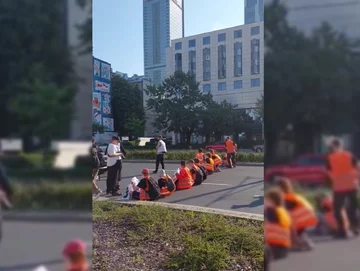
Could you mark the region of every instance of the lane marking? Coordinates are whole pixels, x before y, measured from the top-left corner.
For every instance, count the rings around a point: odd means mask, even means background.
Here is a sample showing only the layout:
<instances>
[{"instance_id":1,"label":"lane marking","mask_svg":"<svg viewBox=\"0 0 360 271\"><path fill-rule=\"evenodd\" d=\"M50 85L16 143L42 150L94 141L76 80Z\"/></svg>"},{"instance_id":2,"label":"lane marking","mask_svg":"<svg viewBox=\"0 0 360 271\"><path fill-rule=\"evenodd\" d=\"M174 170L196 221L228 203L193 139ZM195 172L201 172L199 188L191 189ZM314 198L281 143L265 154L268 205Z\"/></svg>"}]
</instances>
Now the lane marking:
<instances>
[{"instance_id":1,"label":"lane marking","mask_svg":"<svg viewBox=\"0 0 360 271\"><path fill-rule=\"evenodd\" d=\"M206 183L202 183L202 185L208 185L223 186L233 186L229 184L215 183L210 183L204 182Z\"/></svg>"}]
</instances>

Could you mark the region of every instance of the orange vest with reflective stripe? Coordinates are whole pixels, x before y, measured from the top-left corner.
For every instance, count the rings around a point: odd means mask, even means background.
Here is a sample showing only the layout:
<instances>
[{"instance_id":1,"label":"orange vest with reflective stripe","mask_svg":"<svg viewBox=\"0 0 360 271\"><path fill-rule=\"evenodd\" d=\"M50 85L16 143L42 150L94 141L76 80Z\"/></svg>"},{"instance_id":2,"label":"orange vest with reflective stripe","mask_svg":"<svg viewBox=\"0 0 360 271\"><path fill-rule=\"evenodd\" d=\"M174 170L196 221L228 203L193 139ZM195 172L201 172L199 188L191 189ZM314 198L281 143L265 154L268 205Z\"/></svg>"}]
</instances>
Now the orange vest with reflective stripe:
<instances>
[{"instance_id":1,"label":"orange vest with reflective stripe","mask_svg":"<svg viewBox=\"0 0 360 271\"><path fill-rule=\"evenodd\" d=\"M225 143L227 153L234 153L235 151L235 145L233 141L231 140L227 140Z\"/></svg>"},{"instance_id":2,"label":"orange vest with reflective stripe","mask_svg":"<svg viewBox=\"0 0 360 271\"><path fill-rule=\"evenodd\" d=\"M182 170L184 170L186 174L186 177L181 179L178 179L176 183L176 189L178 190L182 190L189 189L193 186L194 182L194 179L193 181L192 176L190 170L186 167L182 168Z\"/></svg>"},{"instance_id":3,"label":"orange vest with reflective stripe","mask_svg":"<svg viewBox=\"0 0 360 271\"><path fill-rule=\"evenodd\" d=\"M195 155L195 158L198 158L200 162L200 164L203 164L204 162L204 154L199 152L198 151Z\"/></svg>"},{"instance_id":4,"label":"orange vest with reflective stripe","mask_svg":"<svg viewBox=\"0 0 360 271\"><path fill-rule=\"evenodd\" d=\"M172 190L174 191L169 191L167 187L167 185L161 188L160 189L160 195L166 197L166 196L170 196L176 189ZM167 179L168 179L172 180L170 176L168 175L164 175L166 176L162 176L161 178L167 181Z\"/></svg>"},{"instance_id":5,"label":"orange vest with reflective stripe","mask_svg":"<svg viewBox=\"0 0 360 271\"><path fill-rule=\"evenodd\" d=\"M309 202L306 199L299 195L295 194L292 194L288 193L290 194L285 194L285 200L286 202L290 202L295 204L295 206L292 210L288 210L296 229L298 230L302 230L316 225L318 221L315 213L313 208Z\"/></svg>"},{"instance_id":6,"label":"orange vest with reflective stripe","mask_svg":"<svg viewBox=\"0 0 360 271\"><path fill-rule=\"evenodd\" d=\"M287 248L291 247L291 219L287 211L282 207L274 207L279 223L273 223L265 220L265 243L271 246L282 246Z\"/></svg>"},{"instance_id":7,"label":"orange vest with reflective stripe","mask_svg":"<svg viewBox=\"0 0 360 271\"><path fill-rule=\"evenodd\" d=\"M335 152L329 155L328 159L330 167L329 176L332 181L332 188L334 192L351 191L356 190L358 186L358 173L356 168L354 168L352 159L353 158L350 152L344 151L338 151L340 152Z\"/></svg>"},{"instance_id":8,"label":"orange vest with reflective stripe","mask_svg":"<svg viewBox=\"0 0 360 271\"><path fill-rule=\"evenodd\" d=\"M212 159L213 159L216 166L222 165L222 161L219 155L215 154L212 154Z\"/></svg>"},{"instance_id":9,"label":"orange vest with reflective stripe","mask_svg":"<svg viewBox=\"0 0 360 271\"><path fill-rule=\"evenodd\" d=\"M207 171L212 171L210 172L214 171L214 166L215 164L212 158L206 158L206 162L205 167Z\"/></svg>"}]
</instances>

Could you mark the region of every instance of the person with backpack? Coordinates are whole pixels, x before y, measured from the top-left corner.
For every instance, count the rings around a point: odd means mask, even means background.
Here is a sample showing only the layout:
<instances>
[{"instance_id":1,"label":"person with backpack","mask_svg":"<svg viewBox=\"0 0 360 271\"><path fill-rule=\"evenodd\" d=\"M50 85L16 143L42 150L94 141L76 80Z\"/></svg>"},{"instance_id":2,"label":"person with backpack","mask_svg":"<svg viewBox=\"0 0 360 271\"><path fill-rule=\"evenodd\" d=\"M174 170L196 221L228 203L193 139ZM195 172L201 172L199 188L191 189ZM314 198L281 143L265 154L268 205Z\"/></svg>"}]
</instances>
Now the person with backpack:
<instances>
[{"instance_id":1,"label":"person with backpack","mask_svg":"<svg viewBox=\"0 0 360 271\"><path fill-rule=\"evenodd\" d=\"M194 160L189 160L187 163L189 167L191 173L194 181L195 182L194 185L200 185L203 181L203 174L201 170L197 165L196 167Z\"/></svg>"},{"instance_id":2,"label":"person with backpack","mask_svg":"<svg viewBox=\"0 0 360 271\"><path fill-rule=\"evenodd\" d=\"M203 166L198 158L195 158L194 160L194 164L201 170L203 178L203 180L204 182L207 178L208 174L205 167L204 168L204 164Z\"/></svg>"},{"instance_id":3,"label":"person with backpack","mask_svg":"<svg viewBox=\"0 0 360 271\"><path fill-rule=\"evenodd\" d=\"M161 196L166 197L171 195L176 189L176 187L171 177L167 174L166 174L165 170L161 170L160 169L159 174L158 184L160 188L160 192Z\"/></svg>"},{"instance_id":4,"label":"person with backpack","mask_svg":"<svg viewBox=\"0 0 360 271\"><path fill-rule=\"evenodd\" d=\"M92 156L92 186L93 196L96 198L100 196L102 192L100 188L98 187L96 183L101 165L101 163L99 155L99 149L93 138L92 140L91 154Z\"/></svg>"},{"instance_id":5,"label":"person with backpack","mask_svg":"<svg viewBox=\"0 0 360 271\"><path fill-rule=\"evenodd\" d=\"M141 173L142 173L143 177L137 185L138 188L140 188L139 197L140 200L150 201L154 201L158 199L161 195L160 190L160 188L157 182L150 176L149 169L145 168L144 168ZM133 197L135 196L134 193L136 193L136 191L133 192Z\"/></svg>"}]
</instances>

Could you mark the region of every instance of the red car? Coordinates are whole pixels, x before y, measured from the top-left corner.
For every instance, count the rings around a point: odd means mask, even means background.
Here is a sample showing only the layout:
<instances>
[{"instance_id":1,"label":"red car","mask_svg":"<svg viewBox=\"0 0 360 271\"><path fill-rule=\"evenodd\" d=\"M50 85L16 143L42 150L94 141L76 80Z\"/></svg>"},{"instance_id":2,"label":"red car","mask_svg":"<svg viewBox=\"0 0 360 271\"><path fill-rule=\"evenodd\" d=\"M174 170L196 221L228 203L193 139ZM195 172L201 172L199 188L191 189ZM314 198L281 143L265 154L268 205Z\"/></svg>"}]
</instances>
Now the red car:
<instances>
[{"instance_id":1,"label":"red car","mask_svg":"<svg viewBox=\"0 0 360 271\"><path fill-rule=\"evenodd\" d=\"M213 149L214 150L218 152L226 152L225 142L223 141L218 141L220 142L216 142L210 145L208 145L204 148L207 150Z\"/></svg>"},{"instance_id":2,"label":"red car","mask_svg":"<svg viewBox=\"0 0 360 271\"><path fill-rule=\"evenodd\" d=\"M264 176L265 182L270 182L274 181L275 177L283 176L300 183L305 184L324 184L326 180L327 176L326 161L325 156L317 154L309 154L307 155L303 155L298 157L288 164L278 165L272 166L266 169Z\"/></svg>"}]
</instances>

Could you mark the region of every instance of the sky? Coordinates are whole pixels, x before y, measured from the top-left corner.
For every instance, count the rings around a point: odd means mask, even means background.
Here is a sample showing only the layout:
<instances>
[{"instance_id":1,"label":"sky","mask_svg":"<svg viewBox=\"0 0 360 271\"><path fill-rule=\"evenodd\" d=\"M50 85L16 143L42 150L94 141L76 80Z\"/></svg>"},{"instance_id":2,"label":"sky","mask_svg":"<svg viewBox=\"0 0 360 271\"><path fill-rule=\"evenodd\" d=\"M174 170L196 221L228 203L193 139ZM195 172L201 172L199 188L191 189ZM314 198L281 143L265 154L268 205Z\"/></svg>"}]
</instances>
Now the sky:
<instances>
[{"instance_id":1,"label":"sky","mask_svg":"<svg viewBox=\"0 0 360 271\"><path fill-rule=\"evenodd\" d=\"M133 74L144 75L143 50L143 13L142 6L143 0L93 0L93 56L102 60L111 63L113 70L126 73L131 77ZM220 29L244 24L244 0L228 0L224 1L214 0L185 0L185 36L189 36Z\"/></svg>"}]
</instances>

